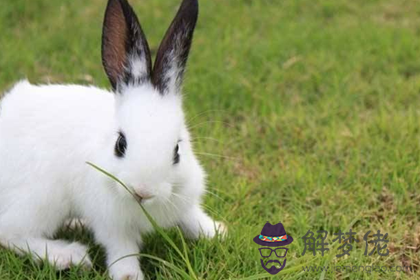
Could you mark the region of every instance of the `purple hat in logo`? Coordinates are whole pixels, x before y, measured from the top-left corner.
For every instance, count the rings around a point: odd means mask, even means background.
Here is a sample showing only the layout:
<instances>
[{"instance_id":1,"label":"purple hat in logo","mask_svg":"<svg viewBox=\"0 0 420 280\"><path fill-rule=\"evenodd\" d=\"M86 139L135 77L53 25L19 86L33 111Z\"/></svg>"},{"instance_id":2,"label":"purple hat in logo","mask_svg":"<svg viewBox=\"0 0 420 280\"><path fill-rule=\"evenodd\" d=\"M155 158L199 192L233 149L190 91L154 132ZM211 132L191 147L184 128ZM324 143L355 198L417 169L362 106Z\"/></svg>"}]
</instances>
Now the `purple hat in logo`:
<instances>
[{"instance_id":1,"label":"purple hat in logo","mask_svg":"<svg viewBox=\"0 0 420 280\"><path fill-rule=\"evenodd\" d=\"M273 225L268 222L264 225L260 235L258 235L252 240L259 245L264 246L274 247L283 246L287 245L293 242L293 240L292 236L286 234L286 232L282 223L278 223L274 225Z\"/></svg>"}]
</instances>

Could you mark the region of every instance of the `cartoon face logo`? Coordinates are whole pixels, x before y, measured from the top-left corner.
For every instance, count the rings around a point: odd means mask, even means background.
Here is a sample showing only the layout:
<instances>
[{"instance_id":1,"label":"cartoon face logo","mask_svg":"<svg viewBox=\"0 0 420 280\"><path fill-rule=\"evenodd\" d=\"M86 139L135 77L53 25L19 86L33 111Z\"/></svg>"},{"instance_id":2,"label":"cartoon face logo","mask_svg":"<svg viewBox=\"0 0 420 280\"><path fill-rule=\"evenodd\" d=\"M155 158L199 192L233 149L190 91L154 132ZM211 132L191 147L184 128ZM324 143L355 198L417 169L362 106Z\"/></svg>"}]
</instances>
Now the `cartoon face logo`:
<instances>
[{"instance_id":1,"label":"cartoon face logo","mask_svg":"<svg viewBox=\"0 0 420 280\"><path fill-rule=\"evenodd\" d=\"M276 274L284 268L286 264L286 260L287 248L277 248L273 249L266 247L261 247L259 249L262 259L260 259L262 267L268 272L273 275ZM275 258L280 258L284 259L283 264L281 264L280 260L279 260ZM271 268L270 264L272 264Z\"/></svg>"},{"instance_id":2,"label":"cartoon face logo","mask_svg":"<svg viewBox=\"0 0 420 280\"><path fill-rule=\"evenodd\" d=\"M256 236L253 240L256 244L260 245L259 252L261 257L260 261L263 268L270 274L274 275L281 271L285 267L286 263L286 256L289 248L282 247L294 242L292 236L287 235L283 225L281 222L275 225L273 225L267 222L262 229L261 234Z\"/></svg>"}]
</instances>

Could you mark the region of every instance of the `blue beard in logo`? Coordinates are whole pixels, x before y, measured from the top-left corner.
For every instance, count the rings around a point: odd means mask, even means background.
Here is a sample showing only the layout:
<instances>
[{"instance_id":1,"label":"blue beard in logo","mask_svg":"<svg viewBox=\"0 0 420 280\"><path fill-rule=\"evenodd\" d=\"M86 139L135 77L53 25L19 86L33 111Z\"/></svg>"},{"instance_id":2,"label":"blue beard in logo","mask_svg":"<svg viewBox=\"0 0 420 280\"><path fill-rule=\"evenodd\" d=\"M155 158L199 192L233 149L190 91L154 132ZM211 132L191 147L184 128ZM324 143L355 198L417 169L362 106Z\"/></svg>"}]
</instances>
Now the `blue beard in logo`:
<instances>
[{"instance_id":1,"label":"blue beard in logo","mask_svg":"<svg viewBox=\"0 0 420 280\"><path fill-rule=\"evenodd\" d=\"M264 269L269 273L273 275L277 274L279 272L285 267L286 263L286 259L284 260L283 265L277 260L269 260L266 265L264 265L264 261L261 258L261 264ZM281 266L280 268L276 268L274 264L277 263ZM269 268L268 268L265 266L271 264L269 263L273 263L273 265Z\"/></svg>"}]
</instances>

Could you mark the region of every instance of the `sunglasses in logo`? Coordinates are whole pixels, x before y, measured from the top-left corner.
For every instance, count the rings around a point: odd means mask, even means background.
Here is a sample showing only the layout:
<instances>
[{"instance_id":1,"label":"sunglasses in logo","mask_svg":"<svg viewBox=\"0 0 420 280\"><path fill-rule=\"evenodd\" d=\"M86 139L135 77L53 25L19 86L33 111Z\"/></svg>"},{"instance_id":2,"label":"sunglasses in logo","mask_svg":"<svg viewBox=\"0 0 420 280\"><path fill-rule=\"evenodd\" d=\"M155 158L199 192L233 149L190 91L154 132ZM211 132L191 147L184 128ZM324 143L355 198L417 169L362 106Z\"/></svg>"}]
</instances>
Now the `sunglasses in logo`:
<instances>
[{"instance_id":1,"label":"sunglasses in logo","mask_svg":"<svg viewBox=\"0 0 420 280\"><path fill-rule=\"evenodd\" d=\"M289 248L277 248L273 249L265 247L266 248L259 248L260 253L261 257L266 258L270 257L273 251L275 254L278 258L282 258L286 257L286 256L288 249Z\"/></svg>"}]
</instances>

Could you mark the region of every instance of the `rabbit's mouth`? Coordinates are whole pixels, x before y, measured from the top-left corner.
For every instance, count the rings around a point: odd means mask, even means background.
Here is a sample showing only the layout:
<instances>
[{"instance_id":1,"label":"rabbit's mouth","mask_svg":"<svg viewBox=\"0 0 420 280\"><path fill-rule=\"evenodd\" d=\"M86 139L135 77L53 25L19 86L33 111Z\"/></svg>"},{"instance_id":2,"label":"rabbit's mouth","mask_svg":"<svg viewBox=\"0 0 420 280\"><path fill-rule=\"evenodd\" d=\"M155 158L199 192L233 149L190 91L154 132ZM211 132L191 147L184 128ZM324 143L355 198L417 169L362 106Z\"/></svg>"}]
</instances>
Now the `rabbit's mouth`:
<instances>
[{"instance_id":1,"label":"rabbit's mouth","mask_svg":"<svg viewBox=\"0 0 420 280\"><path fill-rule=\"evenodd\" d=\"M147 202L152 200L155 197L152 195L142 195L135 193L133 193L133 195L137 202L143 204Z\"/></svg>"},{"instance_id":2,"label":"rabbit's mouth","mask_svg":"<svg viewBox=\"0 0 420 280\"><path fill-rule=\"evenodd\" d=\"M143 198L139 195L135 193L133 195L135 199L138 203L142 203Z\"/></svg>"}]
</instances>

